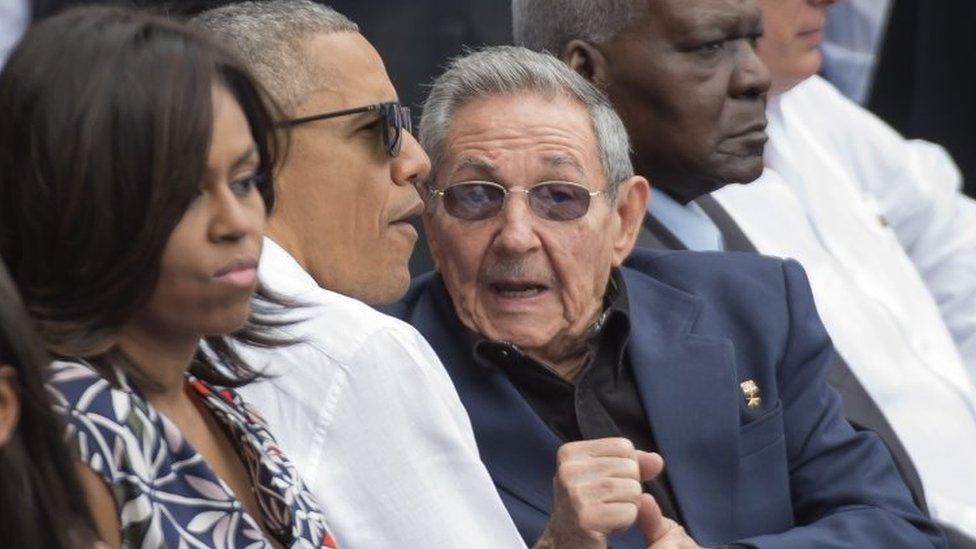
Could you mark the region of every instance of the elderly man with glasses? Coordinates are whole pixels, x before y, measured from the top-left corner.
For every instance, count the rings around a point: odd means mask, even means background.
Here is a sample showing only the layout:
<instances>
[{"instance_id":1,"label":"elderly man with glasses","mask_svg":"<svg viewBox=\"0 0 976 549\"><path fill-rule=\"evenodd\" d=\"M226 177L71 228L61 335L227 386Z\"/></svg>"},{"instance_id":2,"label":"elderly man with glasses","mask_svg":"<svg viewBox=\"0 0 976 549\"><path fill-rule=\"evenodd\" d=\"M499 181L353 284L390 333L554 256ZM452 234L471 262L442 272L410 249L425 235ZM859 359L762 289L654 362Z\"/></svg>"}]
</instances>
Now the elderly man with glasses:
<instances>
[{"instance_id":1,"label":"elderly man with glasses","mask_svg":"<svg viewBox=\"0 0 976 549\"><path fill-rule=\"evenodd\" d=\"M794 262L751 255L639 250L630 257L648 201L649 183L632 172L626 130L604 95L555 58L517 47L496 47L459 57L433 85L421 119L420 138L433 163L425 185L425 227L438 272L416 279L403 301L388 310L412 323L431 343L449 372L470 415L483 460L525 541L547 547L600 548L692 547L725 544L750 547L944 547L941 534L914 505L884 446L873 434L853 431L842 415L838 395L824 381L833 350L818 317L803 270Z\"/></svg>"},{"instance_id":2,"label":"elderly man with glasses","mask_svg":"<svg viewBox=\"0 0 976 549\"><path fill-rule=\"evenodd\" d=\"M242 349L252 365L268 364L269 380L246 387L247 398L265 418L283 449L291 456L318 501L340 548L440 547L524 547L479 457L468 419L451 381L428 344L409 325L375 311L368 305L398 300L409 284L407 262L418 235L408 221L423 209L414 183L427 176L429 160L410 133L410 112L400 104L380 57L351 21L328 7L302 0L233 3L198 15L194 22L239 54L283 108L278 126L289 131L289 148L275 180L277 202L270 219L258 274L264 287L295 302L290 324L281 326L282 336L298 344L269 351Z\"/></svg>"}]
</instances>

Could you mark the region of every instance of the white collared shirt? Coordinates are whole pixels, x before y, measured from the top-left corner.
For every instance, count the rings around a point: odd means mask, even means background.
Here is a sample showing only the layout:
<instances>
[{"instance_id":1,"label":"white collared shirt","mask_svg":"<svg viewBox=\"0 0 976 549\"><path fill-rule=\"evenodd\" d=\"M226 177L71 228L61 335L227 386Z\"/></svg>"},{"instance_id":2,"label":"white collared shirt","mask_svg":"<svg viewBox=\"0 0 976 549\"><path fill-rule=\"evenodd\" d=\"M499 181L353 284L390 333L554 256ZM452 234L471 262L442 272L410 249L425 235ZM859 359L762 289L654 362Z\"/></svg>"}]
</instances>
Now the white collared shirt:
<instances>
[{"instance_id":1,"label":"white collared shirt","mask_svg":"<svg viewBox=\"0 0 976 549\"><path fill-rule=\"evenodd\" d=\"M878 119L843 96L825 80L814 76L770 103L766 168L760 180L748 185L730 185L713 194L761 253L797 259L807 271L819 312L838 352L883 412L918 469L932 516L976 538L976 391L971 376L976 370L976 203L959 193L960 175L943 150L929 143L905 140Z\"/></svg>"},{"instance_id":2,"label":"white collared shirt","mask_svg":"<svg viewBox=\"0 0 976 549\"><path fill-rule=\"evenodd\" d=\"M719 229L701 206L693 201L683 205L676 201L664 192L652 186L650 200L648 204L648 212L652 215L689 249L697 251L721 251L725 249L723 237Z\"/></svg>"},{"instance_id":3,"label":"white collared shirt","mask_svg":"<svg viewBox=\"0 0 976 549\"><path fill-rule=\"evenodd\" d=\"M266 238L258 274L264 287L306 305L290 313L291 318L305 319L284 329L287 336L305 341L291 347L263 350L245 349L241 352L251 365L277 377L241 388L242 396L263 415L282 448L298 468L311 492L317 497L329 527L341 548L366 549L421 547L507 548L525 547L480 459L468 417L449 377L430 346L415 329L356 300L322 289L281 246Z\"/></svg>"}]
</instances>

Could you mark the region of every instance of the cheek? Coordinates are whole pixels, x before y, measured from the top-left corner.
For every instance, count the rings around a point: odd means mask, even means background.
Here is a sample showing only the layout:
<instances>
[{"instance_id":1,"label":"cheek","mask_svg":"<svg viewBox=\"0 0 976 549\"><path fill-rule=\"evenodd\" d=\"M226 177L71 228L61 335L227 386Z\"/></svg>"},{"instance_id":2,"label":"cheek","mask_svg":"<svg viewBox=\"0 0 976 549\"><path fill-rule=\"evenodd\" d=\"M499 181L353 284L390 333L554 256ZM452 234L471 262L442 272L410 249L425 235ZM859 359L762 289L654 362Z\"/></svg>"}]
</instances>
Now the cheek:
<instances>
[{"instance_id":1,"label":"cheek","mask_svg":"<svg viewBox=\"0 0 976 549\"><path fill-rule=\"evenodd\" d=\"M462 320L470 320L478 306L477 281L481 266L487 252L487 236L481 235L479 231L457 226L450 222L442 224L435 220L427 223L426 227L431 233L435 244L432 251L440 273L451 294L456 297L458 313Z\"/></svg>"},{"instance_id":2,"label":"cheek","mask_svg":"<svg viewBox=\"0 0 976 549\"><path fill-rule=\"evenodd\" d=\"M567 320L574 322L578 319L585 319L593 309L601 305L612 257L612 249L608 237L603 237L610 231L598 231L594 228L579 227L569 238L547 242L547 249L553 269L560 282L561 299Z\"/></svg>"},{"instance_id":3,"label":"cheek","mask_svg":"<svg viewBox=\"0 0 976 549\"><path fill-rule=\"evenodd\" d=\"M437 261L441 268L444 278L459 286L474 288L482 262L487 251L487 247L476 231L472 231L466 238L463 230L456 227L454 231L438 231L437 246Z\"/></svg>"}]
</instances>

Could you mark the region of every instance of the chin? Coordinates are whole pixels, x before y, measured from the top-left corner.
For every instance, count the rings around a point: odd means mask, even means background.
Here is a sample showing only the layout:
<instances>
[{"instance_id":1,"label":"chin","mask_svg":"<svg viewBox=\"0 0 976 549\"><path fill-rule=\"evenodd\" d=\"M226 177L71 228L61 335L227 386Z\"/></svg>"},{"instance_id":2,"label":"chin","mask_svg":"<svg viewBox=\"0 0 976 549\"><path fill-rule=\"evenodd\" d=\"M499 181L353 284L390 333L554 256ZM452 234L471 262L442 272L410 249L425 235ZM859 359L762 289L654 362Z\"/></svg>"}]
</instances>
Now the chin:
<instances>
[{"instance_id":1,"label":"chin","mask_svg":"<svg viewBox=\"0 0 976 549\"><path fill-rule=\"evenodd\" d=\"M717 179L727 184L743 184L750 183L759 178L762 173L764 168L762 155L758 154L745 158L740 158L733 161L726 161L717 175Z\"/></svg>"},{"instance_id":2,"label":"chin","mask_svg":"<svg viewBox=\"0 0 976 549\"><path fill-rule=\"evenodd\" d=\"M365 292L360 299L370 305L377 306L390 304L396 302L404 296L409 286L410 280L409 271L405 266L388 279L372 284L370 289Z\"/></svg>"},{"instance_id":3,"label":"chin","mask_svg":"<svg viewBox=\"0 0 976 549\"><path fill-rule=\"evenodd\" d=\"M489 333L481 333L491 340L508 342L522 349L536 349L547 346L555 336L550 330L546 330L540 321L529 318L520 318L507 321L503 319L497 319L488 327Z\"/></svg>"},{"instance_id":4,"label":"chin","mask_svg":"<svg viewBox=\"0 0 976 549\"><path fill-rule=\"evenodd\" d=\"M209 336L221 336L231 334L238 331L244 327L250 318L251 310L249 303L248 304L233 311L228 311L216 317L209 319L206 327L202 332Z\"/></svg>"}]
</instances>

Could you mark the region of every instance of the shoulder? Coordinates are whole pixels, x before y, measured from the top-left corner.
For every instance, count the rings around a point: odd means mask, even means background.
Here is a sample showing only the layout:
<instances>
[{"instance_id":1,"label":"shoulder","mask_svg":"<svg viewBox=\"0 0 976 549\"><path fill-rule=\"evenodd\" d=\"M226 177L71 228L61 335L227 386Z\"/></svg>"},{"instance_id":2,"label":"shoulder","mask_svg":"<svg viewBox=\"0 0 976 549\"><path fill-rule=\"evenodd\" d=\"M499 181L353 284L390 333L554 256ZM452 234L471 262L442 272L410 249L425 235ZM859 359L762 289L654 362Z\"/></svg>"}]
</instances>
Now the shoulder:
<instances>
[{"instance_id":1,"label":"shoulder","mask_svg":"<svg viewBox=\"0 0 976 549\"><path fill-rule=\"evenodd\" d=\"M862 146L875 142L888 143L896 143L904 139L889 125L865 108L846 97L833 84L816 74L781 96L779 100L786 124L790 126L801 125L814 136L818 137L823 147L847 154L857 153L857 150L847 150L851 147ZM771 119L771 125L775 128L775 119ZM774 130L770 135L777 135Z\"/></svg>"},{"instance_id":2,"label":"shoulder","mask_svg":"<svg viewBox=\"0 0 976 549\"><path fill-rule=\"evenodd\" d=\"M865 109L845 96L831 83L818 75L813 75L777 98L783 110L790 115L802 115L813 124L834 125L838 124L837 115L854 116L855 120L870 112Z\"/></svg>"},{"instance_id":3,"label":"shoulder","mask_svg":"<svg viewBox=\"0 0 976 549\"><path fill-rule=\"evenodd\" d=\"M365 350L394 341L402 345L415 345L419 335L413 327L398 319L383 313L360 301L328 290L320 289L304 296L305 302L291 313L295 322L284 328L287 336L300 340L297 346L342 363L351 361Z\"/></svg>"},{"instance_id":4,"label":"shoulder","mask_svg":"<svg viewBox=\"0 0 976 549\"><path fill-rule=\"evenodd\" d=\"M47 386L56 410L66 421L69 444L77 450L80 459L109 482L115 482L127 464L141 461L133 457L132 452L142 449L149 450L159 444L157 415L146 403L131 390L123 375L114 384L83 362L60 361L52 364L53 374Z\"/></svg>"},{"instance_id":5,"label":"shoulder","mask_svg":"<svg viewBox=\"0 0 976 549\"><path fill-rule=\"evenodd\" d=\"M86 363L70 361L58 361L52 364L53 373L47 389L55 396L55 404L65 410L83 414L98 413L117 419L112 401L130 401L134 397L125 385L114 384Z\"/></svg>"},{"instance_id":6,"label":"shoulder","mask_svg":"<svg viewBox=\"0 0 976 549\"><path fill-rule=\"evenodd\" d=\"M700 303L700 325L718 327L733 334L749 332L765 337L775 337L789 327L792 307L799 303L812 305L812 295L803 269L795 260L770 257L752 253L637 250L628 260L623 270L629 294L638 305L641 301L641 294L661 285L685 294Z\"/></svg>"},{"instance_id":7,"label":"shoulder","mask_svg":"<svg viewBox=\"0 0 976 549\"><path fill-rule=\"evenodd\" d=\"M737 252L708 252L653 250L638 249L626 260L625 267L680 289L699 291L725 287L729 284L744 284L747 288L765 286L771 282L783 280L785 266L791 263L797 268L802 269L793 261L753 253Z\"/></svg>"}]
</instances>

